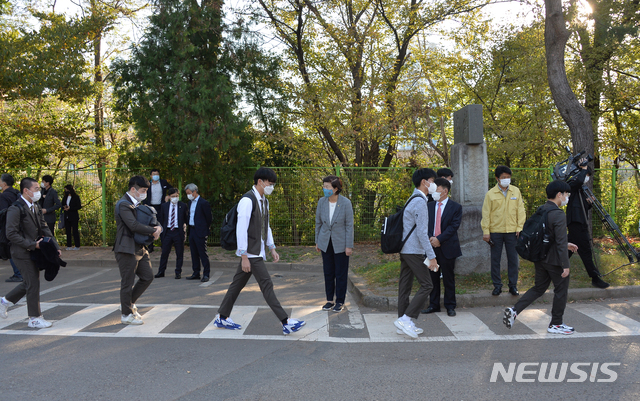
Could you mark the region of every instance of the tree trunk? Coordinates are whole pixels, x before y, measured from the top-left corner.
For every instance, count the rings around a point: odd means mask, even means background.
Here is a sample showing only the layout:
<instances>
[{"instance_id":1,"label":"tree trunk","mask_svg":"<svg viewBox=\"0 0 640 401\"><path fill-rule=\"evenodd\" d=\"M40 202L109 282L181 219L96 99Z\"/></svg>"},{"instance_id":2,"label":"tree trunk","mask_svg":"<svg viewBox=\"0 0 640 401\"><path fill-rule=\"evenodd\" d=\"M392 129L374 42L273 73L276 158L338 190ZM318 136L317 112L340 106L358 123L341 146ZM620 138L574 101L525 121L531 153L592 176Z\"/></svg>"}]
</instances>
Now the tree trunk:
<instances>
[{"instance_id":1,"label":"tree trunk","mask_svg":"<svg viewBox=\"0 0 640 401\"><path fill-rule=\"evenodd\" d=\"M570 130L575 152L585 150L592 155L594 151L594 139L593 128L590 114L581 104L573 92L569 84L566 73L564 60L565 48L570 32L566 29L561 0L545 0L546 17L545 22L545 45L548 81L554 102L560 114Z\"/></svg>"}]
</instances>

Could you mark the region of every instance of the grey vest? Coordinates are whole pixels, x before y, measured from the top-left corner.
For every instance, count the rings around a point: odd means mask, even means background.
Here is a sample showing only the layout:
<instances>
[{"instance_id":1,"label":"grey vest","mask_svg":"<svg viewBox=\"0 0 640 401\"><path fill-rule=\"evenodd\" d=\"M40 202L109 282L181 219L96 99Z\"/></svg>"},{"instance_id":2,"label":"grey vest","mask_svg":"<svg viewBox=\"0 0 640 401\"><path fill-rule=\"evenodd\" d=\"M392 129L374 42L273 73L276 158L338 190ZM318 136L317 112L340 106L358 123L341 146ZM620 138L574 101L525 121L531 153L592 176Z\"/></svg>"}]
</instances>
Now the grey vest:
<instances>
[{"instance_id":1,"label":"grey vest","mask_svg":"<svg viewBox=\"0 0 640 401\"><path fill-rule=\"evenodd\" d=\"M248 238L247 253L254 255L259 255L261 251L261 243L262 237L261 233L262 225L262 221L261 204L260 199L256 199L253 189L244 194L252 199L252 205L255 200L257 207L253 208L248 229ZM268 200L265 199L266 215L266 220L267 228L269 223L268 206ZM266 247L267 238L265 238L265 245Z\"/></svg>"}]
</instances>

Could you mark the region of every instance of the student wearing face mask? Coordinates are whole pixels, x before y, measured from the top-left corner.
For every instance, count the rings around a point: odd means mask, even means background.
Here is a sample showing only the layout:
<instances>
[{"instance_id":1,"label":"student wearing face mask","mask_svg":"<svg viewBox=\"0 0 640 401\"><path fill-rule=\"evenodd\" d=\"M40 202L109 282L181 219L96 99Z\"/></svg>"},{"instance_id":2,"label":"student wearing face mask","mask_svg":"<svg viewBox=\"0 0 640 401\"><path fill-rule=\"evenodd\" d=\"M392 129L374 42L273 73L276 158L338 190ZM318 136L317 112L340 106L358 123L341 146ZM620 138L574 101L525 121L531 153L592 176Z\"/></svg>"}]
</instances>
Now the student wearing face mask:
<instances>
[{"instance_id":1,"label":"student wearing face mask","mask_svg":"<svg viewBox=\"0 0 640 401\"><path fill-rule=\"evenodd\" d=\"M52 186L54 180L51 175L46 175L42 177L41 187L42 189L42 197L39 203L42 209L43 214L51 232L55 232L56 215L56 211L62 207L56 190Z\"/></svg>"},{"instance_id":2,"label":"student wearing face mask","mask_svg":"<svg viewBox=\"0 0 640 401\"><path fill-rule=\"evenodd\" d=\"M572 178L568 183L571 188L571 195L568 202L566 213L569 241L578 246L578 253L585 267L586 272L592 280L592 286L603 289L609 287L610 284L601 279L601 275L594 263L591 244L591 240L589 236L588 212L592 205L590 199L587 199L582 192L581 188L588 183L592 175L592 171L590 167L585 165L581 167L581 171ZM569 252L569 257L573 256L573 252Z\"/></svg>"},{"instance_id":3,"label":"student wearing face mask","mask_svg":"<svg viewBox=\"0 0 640 401\"><path fill-rule=\"evenodd\" d=\"M511 184L512 171L506 166L497 166L494 173L497 184L486 193L482 209L482 216L481 225L483 232L483 238L491 247L491 276L494 287L492 295L497 296L502 292L502 284L500 272L500 266L503 244L506 251L508 263L509 292L515 296L519 295L517 288L519 265L519 257L516 250L516 240L523 227L526 220L526 214L523 200L520 190Z\"/></svg>"},{"instance_id":4,"label":"student wearing face mask","mask_svg":"<svg viewBox=\"0 0 640 401\"><path fill-rule=\"evenodd\" d=\"M153 235L154 239L158 239L163 229L161 225L155 227L144 225L138 222L136 215L136 207L146 198L149 182L143 176L133 176L129 181L128 190L117 204L118 210L114 213L117 227L116 238L113 250L118 263L121 280L120 298L121 304L121 323L129 325L143 325L142 317L135 304L154 279L148 252L145 246L136 242L133 234ZM137 275L138 281L134 282Z\"/></svg>"},{"instance_id":5,"label":"student wearing face mask","mask_svg":"<svg viewBox=\"0 0 640 401\"><path fill-rule=\"evenodd\" d=\"M454 174L452 170L448 168L440 168L437 172L437 177L439 178L443 178L449 181L450 185L453 185L453 180Z\"/></svg>"},{"instance_id":6,"label":"student wearing face mask","mask_svg":"<svg viewBox=\"0 0 640 401\"><path fill-rule=\"evenodd\" d=\"M34 179L28 177L22 179L20 183L21 195L7 210L6 221L6 235L11 244L11 256L21 273L24 280L4 297L0 298L0 318L7 318L7 309L12 304L16 304L26 295L28 317L28 327L41 329L50 327L52 323L45 320L41 313L40 302L40 292L39 269L31 258L31 253L40 247L43 237L49 237L60 255L59 246L49 229L38 203L41 197L40 187Z\"/></svg>"},{"instance_id":7,"label":"student wearing face mask","mask_svg":"<svg viewBox=\"0 0 640 401\"><path fill-rule=\"evenodd\" d=\"M349 258L353 252L354 230L353 210L350 200L341 195L342 189L342 180L338 177L331 175L323 178L323 197L319 199L316 211L315 241L316 245L316 250L322 253L325 288L327 302L321 309L328 311L338 312L342 311L346 296L348 276Z\"/></svg>"},{"instance_id":8,"label":"student wearing face mask","mask_svg":"<svg viewBox=\"0 0 640 401\"><path fill-rule=\"evenodd\" d=\"M185 279L190 280L199 280L202 282L208 282L210 274L210 264L207 251L207 239L210 234L210 228L212 221L212 214L209 202L200 196L198 188L195 184L191 183L184 187L189 201L188 207L189 211L188 226L189 243L191 254L193 274ZM200 275L201 265L202 263L203 273L202 278Z\"/></svg>"},{"instance_id":9,"label":"student wearing face mask","mask_svg":"<svg viewBox=\"0 0 640 401\"><path fill-rule=\"evenodd\" d=\"M158 215L158 220L164 229L161 236L162 242L162 253L158 273L153 277L158 278L164 277L169 255L171 251L172 245L175 246L176 258L175 279L180 279L183 262L184 246L186 235L186 226L189 217L187 205L179 200L179 191L175 188L168 188L167 193L169 201L163 204Z\"/></svg>"},{"instance_id":10,"label":"student wearing face mask","mask_svg":"<svg viewBox=\"0 0 640 401\"><path fill-rule=\"evenodd\" d=\"M67 239L66 243L67 247L66 250L71 251L77 251L80 247L79 222L79 211L82 207L80 198L76 193L72 185L69 184L64 187L64 191L62 201L62 208L64 212L64 223ZM76 245L72 247L72 235L73 237L73 243Z\"/></svg>"},{"instance_id":11,"label":"student wearing face mask","mask_svg":"<svg viewBox=\"0 0 640 401\"><path fill-rule=\"evenodd\" d=\"M279 261L279 255L276 251L272 232L269 222L269 203L267 197L273 193L277 179L276 172L269 168L260 167L254 175L254 187L242 196L237 206L237 217L236 232L237 246L236 255L240 258L240 262L232 281L224 297L213 324L218 328L233 330L241 330L242 326L232 320L230 316L236 299L253 274L257 282L265 300L282 325L284 335L299 331L306 322L290 318L279 302L275 294L271 277L265 264L268 249L275 263Z\"/></svg>"},{"instance_id":12,"label":"student wearing face mask","mask_svg":"<svg viewBox=\"0 0 640 401\"><path fill-rule=\"evenodd\" d=\"M570 335L574 333L574 328L564 324L563 316L567 301L570 267L567 249L576 251L576 245L569 242L567 236L567 230L566 217L560 207L566 205L570 197L571 187L565 181L555 180L547 185L546 189L547 201L542 207L547 210L547 233L549 237L549 244L545 259L539 262L535 262L535 284L517 302L513 308L508 308L504 311L503 323L510 329L513 325L518 314L546 292L552 281L554 286L554 295L551 313L551 319L547 332L554 334Z\"/></svg>"}]
</instances>

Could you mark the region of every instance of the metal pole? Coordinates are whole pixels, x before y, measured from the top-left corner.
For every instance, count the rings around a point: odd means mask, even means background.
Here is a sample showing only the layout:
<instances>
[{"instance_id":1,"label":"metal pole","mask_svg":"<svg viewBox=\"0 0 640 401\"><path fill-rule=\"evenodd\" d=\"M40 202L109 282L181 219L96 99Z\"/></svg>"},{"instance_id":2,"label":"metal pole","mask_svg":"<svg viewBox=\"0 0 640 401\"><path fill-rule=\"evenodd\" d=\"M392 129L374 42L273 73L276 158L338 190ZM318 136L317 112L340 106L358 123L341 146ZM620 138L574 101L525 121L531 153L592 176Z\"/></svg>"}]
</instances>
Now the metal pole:
<instances>
[{"instance_id":1,"label":"metal pole","mask_svg":"<svg viewBox=\"0 0 640 401\"><path fill-rule=\"evenodd\" d=\"M617 168L614 163L614 165L612 170L611 187L611 205L610 214L613 220L614 221L615 221L616 213L616 202L617 194L616 190L617 178Z\"/></svg>"},{"instance_id":2,"label":"metal pole","mask_svg":"<svg viewBox=\"0 0 640 401\"><path fill-rule=\"evenodd\" d=\"M101 168L101 177L102 195L101 199L102 215L102 238L103 246L107 247L106 230L106 173L106 167L104 164Z\"/></svg>"},{"instance_id":3,"label":"metal pole","mask_svg":"<svg viewBox=\"0 0 640 401\"><path fill-rule=\"evenodd\" d=\"M340 165L336 165L335 169L336 173L336 176L339 177L340 177L341 172L341 168Z\"/></svg>"}]
</instances>

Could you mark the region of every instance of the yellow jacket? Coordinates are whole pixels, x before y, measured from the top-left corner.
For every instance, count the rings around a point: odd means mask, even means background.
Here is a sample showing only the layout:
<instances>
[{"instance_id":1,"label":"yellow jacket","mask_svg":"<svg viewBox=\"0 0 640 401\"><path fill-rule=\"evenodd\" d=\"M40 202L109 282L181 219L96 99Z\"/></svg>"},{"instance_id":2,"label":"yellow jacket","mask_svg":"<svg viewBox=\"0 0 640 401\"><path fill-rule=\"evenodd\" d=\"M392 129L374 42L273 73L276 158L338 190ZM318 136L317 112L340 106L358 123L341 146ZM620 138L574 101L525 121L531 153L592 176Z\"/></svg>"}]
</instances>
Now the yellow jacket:
<instances>
[{"instance_id":1,"label":"yellow jacket","mask_svg":"<svg viewBox=\"0 0 640 401\"><path fill-rule=\"evenodd\" d=\"M487 235L491 233L509 233L522 231L526 216L523 200L519 189L513 185L509 185L506 198L497 183L496 185L487 192L483 204L481 226L483 231L483 235Z\"/></svg>"}]
</instances>

